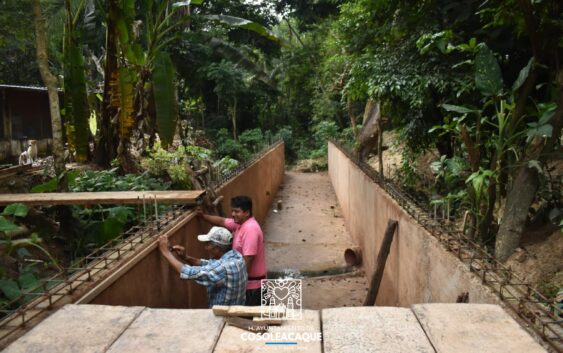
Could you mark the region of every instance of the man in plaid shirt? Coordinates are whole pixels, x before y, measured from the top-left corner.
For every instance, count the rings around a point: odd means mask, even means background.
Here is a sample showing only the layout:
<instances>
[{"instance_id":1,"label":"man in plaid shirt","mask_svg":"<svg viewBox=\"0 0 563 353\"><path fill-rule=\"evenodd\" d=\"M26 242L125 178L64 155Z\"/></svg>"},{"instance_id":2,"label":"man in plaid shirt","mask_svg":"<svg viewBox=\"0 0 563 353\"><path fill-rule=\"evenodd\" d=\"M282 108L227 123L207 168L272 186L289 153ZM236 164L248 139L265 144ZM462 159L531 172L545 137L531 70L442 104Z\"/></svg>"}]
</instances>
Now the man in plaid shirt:
<instances>
[{"instance_id":1,"label":"man in plaid shirt","mask_svg":"<svg viewBox=\"0 0 563 353\"><path fill-rule=\"evenodd\" d=\"M211 260L199 259L184 255L184 247L176 245L170 249L168 239L164 234L159 239L159 248L161 253L179 274L182 279L193 279L199 284L207 288L209 307L216 305L245 305L245 293L247 282L247 272L244 259L241 254L232 249L232 235L228 229L221 227L212 227L208 234L198 235L198 240L206 243L205 249L210 254ZM172 254L171 250L188 263L187 265L182 263Z\"/></svg>"}]
</instances>

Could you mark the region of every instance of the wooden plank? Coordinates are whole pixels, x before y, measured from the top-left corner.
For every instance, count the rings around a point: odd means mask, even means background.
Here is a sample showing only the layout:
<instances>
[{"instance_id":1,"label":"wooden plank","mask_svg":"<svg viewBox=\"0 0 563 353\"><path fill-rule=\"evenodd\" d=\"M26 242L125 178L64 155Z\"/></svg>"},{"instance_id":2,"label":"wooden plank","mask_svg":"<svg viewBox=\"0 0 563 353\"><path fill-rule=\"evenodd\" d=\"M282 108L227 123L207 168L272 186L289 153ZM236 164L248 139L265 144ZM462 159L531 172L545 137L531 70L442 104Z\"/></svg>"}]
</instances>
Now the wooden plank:
<instances>
[{"instance_id":1,"label":"wooden plank","mask_svg":"<svg viewBox=\"0 0 563 353\"><path fill-rule=\"evenodd\" d=\"M112 344L145 308L139 307L132 307L89 305L66 305L6 348L4 352L10 353L31 352L54 353L73 353L77 352L88 353L101 353L106 351Z\"/></svg>"},{"instance_id":2,"label":"wooden plank","mask_svg":"<svg viewBox=\"0 0 563 353\"><path fill-rule=\"evenodd\" d=\"M263 313L269 313L273 311L273 313L278 313L281 315L285 315L285 309L281 307L276 307L271 309L267 307L263 309L261 306L230 306L226 316L252 317L261 317Z\"/></svg>"},{"instance_id":3,"label":"wooden plank","mask_svg":"<svg viewBox=\"0 0 563 353\"><path fill-rule=\"evenodd\" d=\"M85 205L108 204L142 204L143 200L148 205L154 204L155 200L159 204L198 204L205 191L201 190L190 190L186 191L127 191L105 192L87 192L65 193L49 193L7 194L0 195L0 205L6 205L12 203L23 203L29 205Z\"/></svg>"},{"instance_id":4,"label":"wooden plank","mask_svg":"<svg viewBox=\"0 0 563 353\"><path fill-rule=\"evenodd\" d=\"M546 352L529 334L498 305L484 304L421 304L412 306L413 311L433 345L438 353L487 353L500 352L523 353L535 353Z\"/></svg>"},{"instance_id":5,"label":"wooden plank","mask_svg":"<svg viewBox=\"0 0 563 353\"><path fill-rule=\"evenodd\" d=\"M322 320L324 353L348 353L367 352L390 353L408 352L427 353L434 353L434 350L412 311L406 308L390 307L352 307L348 308L323 309L321 314Z\"/></svg>"},{"instance_id":6,"label":"wooden plank","mask_svg":"<svg viewBox=\"0 0 563 353\"><path fill-rule=\"evenodd\" d=\"M369 289L366 299L363 306L372 306L375 304L380 285L383 275L388 255L389 255L390 249L398 222L395 220L389 219L387 227L378 255L376 265L376 269L373 273Z\"/></svg>"},{"instance_id":7,"label":"wooden plank","mask_svg":"<svg viewBox=\"0 0 563 353\"><path fill-rule=\"evenodd\" d=\"M230 308L230 306L226 305L214 305L212 308L214 315L219 316L225 316L227 315Z\"/></svg>"},{"instance_id":8,"label":"wooden plank","mask_svg":"<svg viewBox=\"0 0 563 353\"><path fill-rule=\"evenodd\" d=\"M107 353L128 352L140 353L165 352L211 353L219 337L224 324L224 318L216 317L209 309L151 309L147 308L142 313L115 342L109 349Z\"/></svg>"},{"instance_id":9,"label":"wooden plank","mask_svg":"<svg viewBox=\"0 0 563 353\"><path fill-rule=\"evenodd\" d=\"M0 179L8 178L13 177L19 174L32 170L32 165L28 164L29 165L14 166L6 168L0 169ZM42 168L40 167L35 167L33 169Z\"/></svg>"}]
</instances>

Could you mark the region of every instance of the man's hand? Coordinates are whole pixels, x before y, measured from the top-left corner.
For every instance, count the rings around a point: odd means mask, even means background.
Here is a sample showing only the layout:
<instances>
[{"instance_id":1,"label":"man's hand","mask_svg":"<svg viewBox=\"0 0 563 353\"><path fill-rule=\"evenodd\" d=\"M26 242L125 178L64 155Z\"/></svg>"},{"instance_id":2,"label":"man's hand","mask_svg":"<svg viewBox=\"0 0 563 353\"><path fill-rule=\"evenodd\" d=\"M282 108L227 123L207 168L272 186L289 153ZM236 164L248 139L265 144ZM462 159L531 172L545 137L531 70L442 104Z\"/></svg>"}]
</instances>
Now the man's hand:
<instances>
[{"instance_id":1,"label":"man's hand","mask_svg":"<svg viewBox=\"0 0 563 353\"><path fill-rule=\"evenodd\" d=\"M169 252L169 241L167 236L165 235L161 235L159 238L159 249L162 254Z\"/></svg>"},{"instance_id":2,"label":"man's hand","mask_svg":"<svg viewBox=\"0 0 563 353\"><path fill-rule=\"evenodd\" d=\"M171 251L177 256L181 258L186 258L185 249L183 246L179 245L174 245L171 247Z\"/></svg>"},{"instance_id":3,"label":"man's hand","mask_svg":"<svg viewBox=\"0 0 563 353\"><path fill-rule=\"evenodd\" d=\"M203 208L199 206L195 208L196 215L199 219L203 220L212 225L224 227L225 218L218 216L204 213Z\"/></svg>"}]
</instances>

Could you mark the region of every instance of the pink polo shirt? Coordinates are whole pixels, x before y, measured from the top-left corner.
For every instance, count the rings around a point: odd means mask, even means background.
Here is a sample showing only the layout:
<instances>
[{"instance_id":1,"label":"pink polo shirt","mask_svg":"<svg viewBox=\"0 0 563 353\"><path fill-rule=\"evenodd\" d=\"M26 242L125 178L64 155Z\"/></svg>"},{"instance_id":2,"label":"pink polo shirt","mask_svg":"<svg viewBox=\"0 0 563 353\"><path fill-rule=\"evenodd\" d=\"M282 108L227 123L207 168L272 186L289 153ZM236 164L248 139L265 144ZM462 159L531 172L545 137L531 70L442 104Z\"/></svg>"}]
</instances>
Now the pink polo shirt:
<instances>
[{"instance_id":1,"label":"pink polo shirt","mask_svg":"<svg viewBox=\"0 0 563 353\"><path fill-rule=\"evenodd\" d=\"M248 271L248 277L259 277L266 276L267 270L265 255L264 239L262 231L260 226L253 216L241 224L236 224L232 218L225 218L224 226L228 229L233 232L233 249L245 256L254 256L251 267ZM260 280L250 280L249 278L247 285L247 289L255 289L260 288L261 285Z\"/></svg>"}]
</instances>

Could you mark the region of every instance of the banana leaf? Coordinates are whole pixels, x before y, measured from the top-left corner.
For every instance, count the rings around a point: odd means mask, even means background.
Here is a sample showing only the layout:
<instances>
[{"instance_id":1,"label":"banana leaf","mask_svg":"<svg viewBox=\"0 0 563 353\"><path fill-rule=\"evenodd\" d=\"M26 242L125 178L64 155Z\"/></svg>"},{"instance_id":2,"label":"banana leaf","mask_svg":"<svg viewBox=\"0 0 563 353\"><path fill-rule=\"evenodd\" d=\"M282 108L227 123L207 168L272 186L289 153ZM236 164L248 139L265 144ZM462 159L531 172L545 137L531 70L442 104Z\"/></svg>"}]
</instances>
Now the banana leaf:
<instances>
[{"instance_id":1,"label":"banana leaf","mask_svg":"<svg viewBox=\"0 0 563 353\"><path fill-rule=\"evenodd\" d=\"M65 97L70 95L72 110L73 141L75 145L76 155L77 162L83 162L87 160L88 153L89 133L89 125L88 121L90 114L86 86L85 68L83 56L79 47L73 45L68 49L70 53L68 57L69 61L64 64L70 66L70 79L67 81L71 86L65 86ZM70 94L66 94L70 90Z\"/></svg>"},{"instance_id":2,"label":"banana leaf","mask_svg":"<svg viewBox=\"0 0 563 353\"><path fill-rule=\"evenodd\" d=\"M83 1L74 15L70 12L70 6L67 6L65 25L63 62L64 66L64 89L65 107L64 111L67 140L70 148L76 150L76 157L77 161L82 162L87 160L88 152L88 141L89 137L88 128L88 119L90 115L86 86L85 67L83 54L81 49L82 45L82 31L75 26L77 16L82 13Z\"/></svg>"},{"instance_id":3,"label":"banana leaf","mask_svg":"<svg viewBox=\"0 0 563 353\"><path fill-rule=\"evenodd\" d=\"M173 139L175 131L178 112L178 105L176 93L176 88L174 83L175 75L175 70L168 53L161 51L156 54L154 71L152 76L153 84L153 95L155 103L157 128L163 147L165 147L171 143Z\"/></svg>"},{"instance_id":4,"label":"banana leaf","mask_svg":"<svg viewBox=\"0 0 563 353\"><path fill-rule=\"evenodd\" d=\"M128 139L134 124L134 119L133 115L134 107L134 93L133 91L135 76L131 68L123 67L119 69L119 90L120 94L119 127L120 139Z\"/></svg>"},{"instance_id":5,"label":"banana leaf","mask_svg":"<svg viewBox=\"0 0 563 353\"><path fill-rule=\"evenodd\" d=\"M281 39L276 36L268 29L262 25L256 22L241 18L232 16L224 15L208 15L202 17L212 20L218 21L227 25L233 27L243 28L254 32L278 44L284 46L288 45Z\"/></svg>"},{"instance_id":6,"label":"banana leaf","mask_svg":"<svg viewBox=\"0 0 563 353\"><path fill-rule=\"evenodd\" d=\"M120 139L127 139L130 135L134 122L133 112L134 96L133 90L135 78L135 76L131 69L125 67L121 67L112 74L112 78L110 82L110 91L111 97L110 102L110 106L118 109L118 128Z\"/></svg>"}]
</instances>

